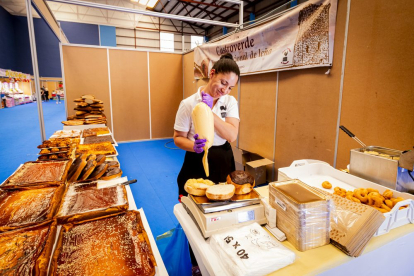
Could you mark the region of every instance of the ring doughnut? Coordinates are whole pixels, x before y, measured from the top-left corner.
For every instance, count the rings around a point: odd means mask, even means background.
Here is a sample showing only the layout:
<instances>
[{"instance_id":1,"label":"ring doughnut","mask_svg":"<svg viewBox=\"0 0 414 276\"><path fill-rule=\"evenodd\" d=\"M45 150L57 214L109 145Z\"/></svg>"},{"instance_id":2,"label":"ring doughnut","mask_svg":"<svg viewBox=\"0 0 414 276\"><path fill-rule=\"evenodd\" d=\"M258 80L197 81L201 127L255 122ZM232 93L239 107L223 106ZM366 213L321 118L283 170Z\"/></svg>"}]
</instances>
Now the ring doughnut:
<instances>
[{"instance_id":1,"label":"ring doughnut","mask_svg":"<svg viewBox=\"0 0 414 276\"><path fill-rule=\"evenodd\" d=\"M355 189L354 192L354 197L360 200L360 202L364 203L368 202L368 198L367 193L365 193L364 189Z\"/></svg>"},{"instance_id":2,"label":"ring doughnut","mask_svg":"<svg viewBox=\"0 0 414 276\"><path fill-rule=\"evenodd\" d=\"M322 187L326 189L331 189L332 187L332 185L329 181L325 181L322 183Z\"/></svg>"},{"instance_id":3,"label":"ring doughnut","mask_svg":"<svg viewBox=\"0 0 414 276\"><path fill-rule=\"evenodd\" d=\"M387 205L383 204L379 207L386 210L391 211L391 207L390 209Z\"/></svg>"},{"instance_id":4,"label":"ring doughnut","mask_svg":"<svg viewBox=\"0 0 414 276\"><path fill-rule=\"evenodd\" d=\"M374 208L383 213L385 213L390 212L384 209L380 208L379 208L374 206Z\"/></svg>"},{"instance_id":5,"label":"ring doughnut","mask_svg":"<svg viewBox=\"0 0 414 276\"><path fill-rule=\"evenodd\" d=\"M373 205L379 208L381 207L382 204L383 206L383 200L379 197L374 196L370 198L373 200Z\"/></svg>"},{"instance_id":6,"label":"ring doughnut","mask_svg":"<svg viewBox=\"0 0 414 276\"><path fill-rule=\"evenodd\" d=\"M391 190L387 189L388 190L384 191L383 196L388 199L391 199L393 196L393 192Z\"/></svg>"},{"instance_id":7,"label":"ring doughnut","mask_svg":"<svg viewBox=\"0 0 414 276\"><path fill-rule=\"evenodd\" d=\"M379 193L379 191L375 189L371 188L367 188L368 193L374 192Z\"/></svg>"},{"instance_id":8,"label":"ring doughnut","mask_svg":"<svg viewBox=\"0 0 414 276\"><path fill-rule=\"evenodd\" d=\"M392 201L388 199L386 200L385 201L385 206L386 204L389 208L393 208L394 205Z\"/></svg>"}]
</instances>

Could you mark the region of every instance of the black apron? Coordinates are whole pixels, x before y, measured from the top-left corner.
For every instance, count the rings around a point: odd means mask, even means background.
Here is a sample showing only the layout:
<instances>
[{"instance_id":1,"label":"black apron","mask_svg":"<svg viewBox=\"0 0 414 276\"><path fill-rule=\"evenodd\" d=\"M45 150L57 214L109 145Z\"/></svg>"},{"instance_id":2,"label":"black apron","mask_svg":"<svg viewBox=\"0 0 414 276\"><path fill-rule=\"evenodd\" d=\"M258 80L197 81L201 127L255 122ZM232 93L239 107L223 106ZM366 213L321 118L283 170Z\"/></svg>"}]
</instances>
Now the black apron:
<instances>
[{"instance_id":1,"label":"black apron","mask_svg":"<svg viewBox=\"0 0 414 276\"><path fill-rule=\"evenodd\" d=\"M235 170L235 163L231 145L227 142L220 146L213 146L208 150L209 177L206 176L202 162L204 152L198 154L194 152L186 152L184 162L177 179L177 182L179 190L179 195L185 196L189 194L184 190L184 186L188 179L197 179L199 178L208 179L217 184L221 182L225 182L228 175Z\"/></svg>"}]
</instances>

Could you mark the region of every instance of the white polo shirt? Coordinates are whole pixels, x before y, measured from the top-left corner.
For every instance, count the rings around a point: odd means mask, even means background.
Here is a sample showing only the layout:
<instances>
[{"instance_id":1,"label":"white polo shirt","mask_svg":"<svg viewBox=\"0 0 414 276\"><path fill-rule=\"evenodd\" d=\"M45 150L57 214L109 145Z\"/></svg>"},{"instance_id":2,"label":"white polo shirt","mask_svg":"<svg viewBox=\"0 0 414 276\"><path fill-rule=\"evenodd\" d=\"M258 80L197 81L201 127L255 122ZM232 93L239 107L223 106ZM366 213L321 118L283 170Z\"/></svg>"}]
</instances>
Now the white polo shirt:
<instances>
[{"instance_id":1,"label":"white polo shirt","mask_svg":"<svg viewBox=\"0 0 414 276\"><path fill-rule=\"evenodd\" d=\"M187 138L193 141L196 140L192 137L196 134L195 133L194 125L192 120L191 115L193 109L198 103L202 102L201 88L200 86L197 92L191 96L181 101L179 108L177 112L176 117L174 128L177 131L188 132ZM224 121L226 117L236 118L240 121L238 108L237 101L234 97L229 95L226 95L219 98L212 110L214 113ZM224 144L227 141L221 137L215 132L213 146L219 146Z\"/></svg>"}]
</instances>

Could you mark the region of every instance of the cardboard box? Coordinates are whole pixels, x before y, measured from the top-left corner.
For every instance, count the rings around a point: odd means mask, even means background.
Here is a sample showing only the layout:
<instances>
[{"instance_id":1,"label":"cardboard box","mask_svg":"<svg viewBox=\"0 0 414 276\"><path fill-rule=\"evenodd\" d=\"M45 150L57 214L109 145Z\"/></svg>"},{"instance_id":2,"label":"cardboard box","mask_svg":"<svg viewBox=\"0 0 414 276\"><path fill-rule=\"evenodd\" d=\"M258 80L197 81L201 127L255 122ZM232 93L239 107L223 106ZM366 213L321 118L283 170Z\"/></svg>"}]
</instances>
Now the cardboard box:
<instances>
[{"instance_id":1,"label":"cardboard box","mask_svg":"<svg viewBox=\"0 0 414 276\"><path fill-rule=\"evenodd\" d=\"M236 147L232 147L233 151L234 158L235 160L236 170L242 170L246 171L252 175L255 179L255 184L257 185L261 184L266 183L266 166L274 163L274 162L257 154L246 151Z\"/></svg>"}]
</instances>

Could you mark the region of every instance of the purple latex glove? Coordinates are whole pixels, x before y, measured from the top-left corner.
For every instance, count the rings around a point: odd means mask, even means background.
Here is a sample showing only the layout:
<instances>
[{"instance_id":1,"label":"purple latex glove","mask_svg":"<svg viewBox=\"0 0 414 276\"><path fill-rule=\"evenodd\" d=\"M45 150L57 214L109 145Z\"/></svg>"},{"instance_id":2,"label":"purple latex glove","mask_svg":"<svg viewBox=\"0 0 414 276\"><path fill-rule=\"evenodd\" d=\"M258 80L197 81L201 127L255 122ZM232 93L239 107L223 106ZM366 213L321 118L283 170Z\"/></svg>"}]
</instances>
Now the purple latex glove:
<instances>
[{"instance_id":1,"label":"purple latex glove","mask_svg":"<svg viewBox=\"0 0 414 276\"><path fill-rule=\"evenodd\" d=\"M203 148L205 145L206 139L198 139L198 134L196 134L194 135L194 139L195 139L193 148L196 153L201 153L205 150Z\"/></svg>"},{"instance_id":2,"label":"purple latex glove","mask_svg":"<svg viewBox=\"0 0 414 276\"><path fill-rule=\"evenodd\" d=\"M212 108L213 104L213 98L208 94L203 91L202 92L202 102L206 104L211 108Z\"/></svg>"}]
</instances>

